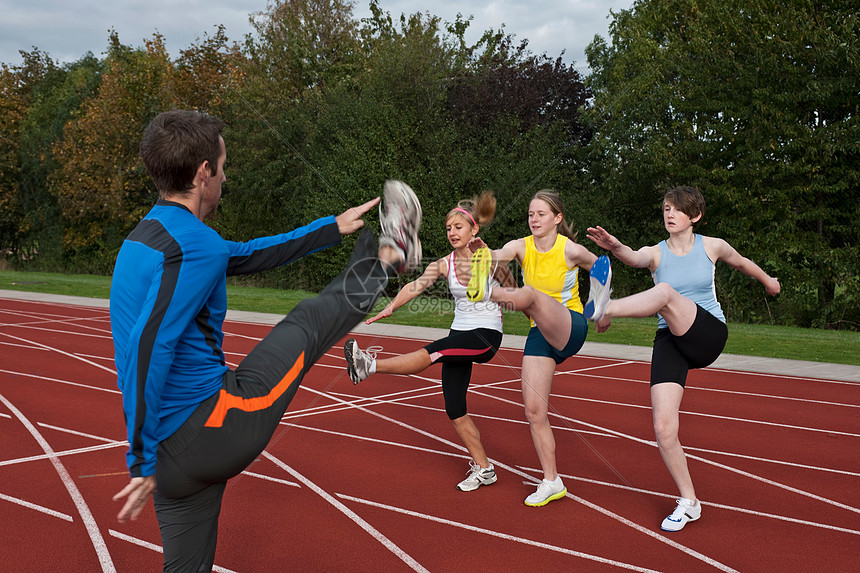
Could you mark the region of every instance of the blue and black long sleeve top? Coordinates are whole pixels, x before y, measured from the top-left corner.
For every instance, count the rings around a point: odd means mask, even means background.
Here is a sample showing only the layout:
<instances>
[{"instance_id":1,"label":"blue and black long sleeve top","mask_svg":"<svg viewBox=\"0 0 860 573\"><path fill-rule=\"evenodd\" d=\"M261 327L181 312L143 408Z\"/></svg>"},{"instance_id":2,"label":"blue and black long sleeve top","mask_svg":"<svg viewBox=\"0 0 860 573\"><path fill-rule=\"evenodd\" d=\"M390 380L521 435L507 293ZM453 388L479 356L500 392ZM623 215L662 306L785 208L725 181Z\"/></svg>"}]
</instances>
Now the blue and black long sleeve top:
<instances>
[{"instance_id":1,"label":"blue and black long sleeve top","mask_svg":"<svg viewBox=\"0 0 860 573\"><path fill-rule=\"evenodd\" d=\"M132 477L153 475L155 469L157 445L180 427L200 403L219 391L226 366L222 350L223 324L227 310L226 277L271 269L340 242L335 216L325 217L287 233L241 242L227 241L180 204L160 199L123 243L115 265L110 294L110 315L119 388L122 392L129 447L127 462Z\"/></svg>"}]
</instances>

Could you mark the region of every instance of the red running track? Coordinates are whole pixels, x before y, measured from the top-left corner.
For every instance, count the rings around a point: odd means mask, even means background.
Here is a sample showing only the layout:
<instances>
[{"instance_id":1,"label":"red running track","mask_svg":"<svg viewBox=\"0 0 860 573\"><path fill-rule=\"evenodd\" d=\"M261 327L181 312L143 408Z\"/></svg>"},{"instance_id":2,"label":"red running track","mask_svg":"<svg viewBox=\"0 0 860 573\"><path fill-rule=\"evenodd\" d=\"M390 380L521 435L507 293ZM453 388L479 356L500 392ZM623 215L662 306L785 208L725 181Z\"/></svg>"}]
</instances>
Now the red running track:
<instances>
[{"instance_id":1,"label":"red running track","mask_svg":"<svg viewBox=\"0 0 860 573\"><path fill-rule=\"evenodd\" d=\"M646 362L578 356L565 361L555 378L551 404L559 467L569 491L568 497L537 509L522 505L540 474L522 408L519 384L520 351L504 348L490 364L475 366L468 405L499 475L497 484L464 494L454 487L466 475L467 459L444 412L437 365L418 376L375 376L354 387L347 378L340 345L335 346L310 372L264 455L228 485L221 518L216 571L540 571L856 571L860 535L860 384L709 369L691 374L682 409L682 437L703 509L703 518L672 535L659 530L659 522L673 509L676 491L653 443ZM151 505L140 521L119 524L115 517L121 506L110 498L127 483L121 397L116 387L107 309L0 298L0 571L159 571L161 564L159 531ZM271 327L228 321L224 347L233 366ZM358 335L360 345L382 344L384 355L420 348L426 341Z\"/></svg>"}]
</instances>

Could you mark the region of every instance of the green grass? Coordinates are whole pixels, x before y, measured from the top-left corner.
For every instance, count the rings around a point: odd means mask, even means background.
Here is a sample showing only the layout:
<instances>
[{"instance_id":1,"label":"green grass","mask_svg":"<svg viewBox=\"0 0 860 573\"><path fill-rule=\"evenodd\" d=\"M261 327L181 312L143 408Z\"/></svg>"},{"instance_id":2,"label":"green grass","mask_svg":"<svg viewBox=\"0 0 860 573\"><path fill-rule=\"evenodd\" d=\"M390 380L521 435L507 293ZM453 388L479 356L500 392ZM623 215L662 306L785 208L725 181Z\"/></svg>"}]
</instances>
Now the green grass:
<instances>
[{"instance_id":1,"label":"green grass","mask_svg":"<svg viewBox=\"0 0 860 573\"><path fill-rule=\"evenodd\" d=\"M838 331L776 326L729 323L729 337L725 352L735 354L860 365L860 332ZM110 277L87 275L67 275L48 273L0 271L0 289L25 291L99 298L109 298ZM228 286L229 307L234 310L286 314L301 300L314 295L305 291L285 290L240 286ZM450 302L419 297L387 319L388 323L448 329L454 316ZM589 333L589 341L627 345L650 346L653 339L656 319L617 319L607 333ZM528 330L528 320L520 313L505 313L505 333L525 335ZM388 301L378 302L376 312Z\"/></svg>"}]
</instances>

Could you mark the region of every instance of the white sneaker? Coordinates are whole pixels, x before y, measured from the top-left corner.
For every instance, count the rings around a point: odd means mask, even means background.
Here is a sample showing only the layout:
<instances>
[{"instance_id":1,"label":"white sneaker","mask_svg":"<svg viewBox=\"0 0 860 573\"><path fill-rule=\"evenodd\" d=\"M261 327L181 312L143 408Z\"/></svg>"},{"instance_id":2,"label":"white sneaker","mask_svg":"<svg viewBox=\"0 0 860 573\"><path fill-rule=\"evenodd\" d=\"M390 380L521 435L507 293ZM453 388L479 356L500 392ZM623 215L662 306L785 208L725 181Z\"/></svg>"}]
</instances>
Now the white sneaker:
<instances>
[{"instance_id":1,"label":"white sneaker","mask_svg":"<svg viewBox=\"0 0 860 573\"><path fill-rule=\"evenodd\" d=\"M526 506L537 507L543 506L552 501L562 498L567 494L567 490L559 476L555 481L550 481L543 479L538 486L536 491L527 497L524 502Z\"/></svg>"},{"instance_id":2,"label":"white sneaker","mask_svg":"<svg viewBox=\"0 0 860 573\"><path fill-rule=\"evenodd\" d=\"M482 485L491 485L497 481L497 476L494 467L491 463L488 468L483 468L473 461L470 460L470 469L468 473L468 477L457 485L457 489L464 492L473 491L477 489Z\"/></svg>"},{"instance_id":3,"label":"white sneaker","mask_svg":"<svg viewBox=\"0 0 860 573\"><path fill-rule=\"evenodd\" d=\"M413 270L421 266L422 252L418 234L422 218L422 210L419 200L411 188L402 181L394 180L387 180L384 185L383 194L383 200L379 205L381 232L379 242L380 246L392 246L402 254L403 260L397 271L402 272Z\"/></svg>"},{"instance_id":4,"label":"white sneaker","mask_svg":"<svg viewBox=\"0 0 860 573\"><path fill-rule=\"evenodd\" d=\"M673 532L681 530L687 522L694 521L700 518L701 514L701 504L697 501L693 501L686 498L681 498L677 500L677 506L671 515L664 519L661 525L661 530Z\"/></svg>"},{"instance_id":5,"label":"white sneaker","mask_svg":"<svg viewBox=\"0 0 860 573\"><path fill-rule=\"evenodd\" d=\"M598 322L603 316L610 299L611 290L610 286L612 273L611 270L611 260L605 255L601 255L595 262L590 271L590 287L588 300L584 308L583 314L586 319Z\"/></svg>"},{"instance_id":6,"label":"white sneaker","mask_svg":"<svg viewBox=\"0 0 860 573\"><path fill-rule=\"evenodd\" d=\"M375 371L375 362L377 353L383 347L375 346L369 347L366 352L359 348L355 339L348 339L344 346L344 354L347 364L347 369L349 377L356 385Z\"/></svg>"}]
</instances>

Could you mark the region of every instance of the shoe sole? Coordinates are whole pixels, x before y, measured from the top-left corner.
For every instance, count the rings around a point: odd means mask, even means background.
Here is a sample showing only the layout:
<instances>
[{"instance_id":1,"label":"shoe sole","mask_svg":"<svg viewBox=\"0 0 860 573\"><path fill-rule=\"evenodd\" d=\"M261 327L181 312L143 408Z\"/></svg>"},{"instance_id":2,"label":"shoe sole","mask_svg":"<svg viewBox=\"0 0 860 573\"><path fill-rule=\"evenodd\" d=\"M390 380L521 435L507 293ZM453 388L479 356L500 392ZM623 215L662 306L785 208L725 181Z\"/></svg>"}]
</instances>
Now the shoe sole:
<instances>
[{"instance_id":1,"label":"shoe sole","mask_svg":"<svg viewBox=\"0 0 860 573\"><path fill-rule=\"evenodd\" d=\"M344 354L347 364L347 369L348 375L356 386L359 382L355 380L357 379L357 374L354 367L353 358L353 353L352 346L356 343L354 339L350 339L345 342L344 348Z\"/></svg>"},{"instance_id":2,"label":"shoe sole","mask_svg":"<svg viewBox=\"0 0 860 573\"><path fill-rule=\"evenodd\" d=\"M611 262L606 255L601 255L594 264L590 272L590 286L589 297L583 311L583 316L588 320L595 320L595 315L597 312L597 305L595 300L594 293L598 290L607 288L607 285L611 279ZM602 302L597 320L603 316L609 295L608 290L605 299L597 302Z\"/></svg>"},{"instance_id":3,"label":"shoe sole","mask_svg":"<svg viewBox=\"0 0 860 573\"><path fill-rule=\"evenodd\" d=\"M463 489L459 483L456 487L459 491L465 492L469 492L477 490L480 486L485 485L490 485L494 484L497 480L497 475L492 478L484 481L479 481L474 487Z\"/></svg>"},{"instance_id":4,"label":"shoe sole","mask_svg":"<svg viewBox=\"0 0 860 573\"><path fill-rule=\"evenodd\" d=\"M539 502L535 503L524 502L526 506L533 507L541 507L547 505L549 502L560 499L567 495L567 490L565 487L563 490L557 493L552 495L545 499Z\"/></svg>"},{"instance_id":5,"label":"shoe sole","mask_svg":"<svg viewBox=\"0 0 860 573\"><path fill-rule=\"evenodd\" d=\"M486 286L488 282L490 269L492 264L492 257L488 248L484 247L475 252L470 260L471 274L469 283L467 287L467 296L468 300L475 302L483 300L486 293Z\"/></svg>"},{"instance_id":6,"label":"shoe sole","mask_svg":"<svg viewBox=\"0 0 860 573\"><path fill-rule=\"evenodd\" d=\"M696 521L701 517L701 515L694 518L689 517L685 520L680 522L680 526L675 529L664 527L661 523L661 530L669 532L675 532L679 531L683 529L687 523L691 522Z\"/></svg>"},{"instance_id":7,"label":"shoe sole","mask_svg":"<svg viewBox=\"0 0 860 573\"><path fill-rule=\"evenodd\" d=\"M380 203L380 217L383 218L383 205L389 203L402 205L404 210L405 219L415 222L411 244L402 246L405 259L399 270L404 271L413 270L421 265L422 251L418 233L422 220L422 208L420 202L411 187L402 181L392 179L385 182L383 191L384 203Z\"/></svg>"}]
</instances>

